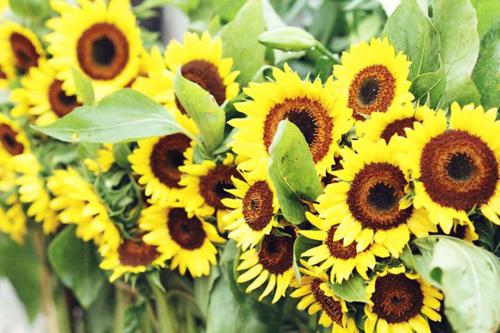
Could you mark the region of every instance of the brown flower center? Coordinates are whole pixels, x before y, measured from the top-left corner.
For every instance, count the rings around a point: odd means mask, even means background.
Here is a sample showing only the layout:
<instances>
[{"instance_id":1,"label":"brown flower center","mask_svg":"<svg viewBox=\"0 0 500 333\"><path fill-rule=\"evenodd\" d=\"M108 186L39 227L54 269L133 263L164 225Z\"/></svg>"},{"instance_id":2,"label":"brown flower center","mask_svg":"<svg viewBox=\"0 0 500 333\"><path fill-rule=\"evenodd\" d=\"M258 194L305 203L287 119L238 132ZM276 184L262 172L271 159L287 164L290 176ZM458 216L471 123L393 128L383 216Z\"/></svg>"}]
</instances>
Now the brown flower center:
<instances>
[{"instance_id":1,"label":"brown flower center","mask_svg":"<svg viewBox=\"0 0 500 333\"><path fill-rule=\"evenodd\" d=\"M138 242L128 239L123 241L118 250L120 262L121 264L129 266L140 266L142 265L147 266L151 264L159 255L159 254L155 246L148 245L142 242L143 241Z\"/></svg>"},{"instance_id":2,"label":"brown flower center","mask_svg":"<svg viewBox=\"0 0 500 333\"><path fill-rule=\"evenodd\" d=\"M1 69L0 70L0 79L7 79L7 76L5 72Z\"/></svg>"},{"instance_id":3,"label":"brown flower center","mask_svg":"<svg viewBox=\"0 0 500 333\"><path fill-rule=\"evenodd\" d=\"M52 84L50 85L48 95L49 101L52 109L57 116L62 117L67 114L71 112L75 108L81 105L77 100L76 96L72 95L68 96L62 88L62 81L54 80Z\"/></svg>"},{"instance_id":4,"label":"brown flower center","mask_svg":"<svg viewBox=\"0 0 500 333\"><path fill-rule=\"evenodd\" d=\"M280 237L271 235L266 235L263 240L261 246L258 256L259 256L259 261L265 269L274 274L281 274L291 268L293 263L293 247L295 239L294 234L289 237L283 236Z\"/></svg>"},{"instance_id":5,"label":"brown flower center","mask_svg":"<svg viewBox=\"0 0 500 333\"><path fill-rule=\"evenodd\" d=\"M348 105L353 111L353 117L358 120L364 119L364 116L371 114L373 112L386 112L393 100L395 95L395 79L390 71L383 65L371 65L362 70L356 75L349 88L349 94Z\"/></svg>"},{"instance_id":6,"label":"brown flower center","mask_svg":"<svg viewBox=\"0 0 500 333\"><path fill-rule=\"evenodd\" d=\"M266 181L259 181L252 184L247 191L243 199L243 215L246 223L254 230L258 231L265 228L271 220L274 214L273 203L273 194Z\"/></svg>"},{"instance_id":7,"label":"brown flower center","mask_svg":"<svg viewBox=\"0 0 500 333\"><path fill-rule=\"evenodd\" d=\"M106 23L97 23L86 30L79 39L77 45L77 55L80 66L85 73L91 78L97 80L111 80L118 76L127 65L129 58L129 46L128 41L122 31L112 24Z\"/></svg>"},{"instance_id":8,"label":"brown flower center","mask_svg":"<svg viewBox=\"0 0 500 333\"><path fill-rule=\"evenodd\" d=\"M207 204L217 209L228 209L221 200L232 196L225 190L235 188L230 177L241 177L235 166L218 164L214 169L210 169L208 173L200 178L200 183L199 185L200 193Z\"/></svg>"},{"instance_id":9,"label":"brown flower center","mask_svg":"<svg viewBox=\"0 0 500 333\"><path fill-rule=\"evenodd\" d=\"M153 174L160 180L160 182L171 188L178 188L182 187L178 183L182 174L178 167L183 165L185 160L184 153L190 146L191 140L185 135L177 132L176 134L168 135L161 138L154 146L150 158L150 163Z\"/></svg>"},{"instance_id":10,"label":"brown flower center","mask_svg":"<svg viewBox=\"0 0 500 333\"><path fill-rule=\"evenodd\" d=\"M407 118L396 120L386 126L381 135L381 138L385 140L388 143L392 137L392 136L397 135L397 136L406 137L405 131L406 127L412 129L415 121L417 121L414 117L410 117L408 118Z\"/></svg>"},{"instance_id":11,"label":"brown flower center","mask_svg":"<svg viewBox=\"0 0 500 333\"><path fill-rule=\"evenodd\" d=\"M458 130L450 130L433 138L426 144L422 152L420 164L421 179L426 191L433 201L443 206L450 207L460 210L469 210L474 207L486 203L494 194L499 177L498 170L498 163L491 148L477 136Z\"/></svg>"},{"instance_id":12,"label":"brown flower center","mask_svg":"<svg viewBox=\"0 0 500 333\"><path fill-rule=\"evenodd\" d=\"M347 202L352 215L361 223L364 228L369 228L375 230L385 230L393 228L404 223L410 218L413 209L412 207L402 210L399 209L399 202L405 194L404 190L407 183L403 173L398 167L388 163L370 163L360 170L355 177L348 194Z\"/></svg>"},{"instance_id":13,"label":"brown flower center","mask_svg":"<svg viewBox=\"0 0 500 333\"><path fill-rule=\"evenodd\" d=\"M172 208L169 212L167 217L168 219L167 224L171 238L181 247L188 250L194 250L200 248L203 244L206 238L206 233L200 220L194 216L190 218L187 215L184 209L180 208Z\"/></svg>"},{"instance_id":14,"label":"brown flower center","mask_svg":"<svg viewBox=\"0 0 500 333\"><path fill-rule=\"evenodd\" d=\"M374 302L373 311L377 316L384 319L389 323L396 323L405 322L419 314L423 304L423 294L419 282L408 278L405 274L389 274L385 276L377 277L375 285L375 291L370 299Z\"/></svg>"},{"instance_id":15,"label":"brown flower center","mask_svg":"<svg viewBox=\"0 0 500 333\"><path fill-rule=\"evenodd\" d=\"M212 95L216 101L218 105L222 105L226 98L226 88L222 79L219 74L216 66L208 61L202 60L194 60L184 64L181 68L181 72L183 77L197 84ZM175 101L177 106L181 113L186 114L186 111L176 96Z\"/></svg>"},{"instance_id":16,"label":"brown flower center","mask_svg":"<svg viewBox=\"0 0 500 333\"><path fill-rule=\"evenodd\" d=\"M312 100L307 97L298 97L291 99L286 98L283 102L272 107L267 116L264 125L263 139L266 149L269 149L276 132L279 122L287 118L299 128L309 146L314 162L318 162L328 153L332 140L331 134L333 126L333 121L328 112L319 101Z\"/></svg>"},{"instance_id":17,"label":"brown flower center","mask_svg":"<svg viewBox=\"0 0 500 333\"><path fill-rule=\"evenodd\" d=\"M342 321L343 315L341 303L337 301L332 297L325 295L324 291L320 287L323 281L317 278L311 282L311 287L312 293L316 301L316 302L320 304L322 309L328 316L332 321L342 326Z\"/></svg>"},{"instance_id":18,"label":"brown flower center","mask_svg":"<svg viewBox=\"0 0 500 333\"><path fill-rule=\"evenodd\" d=\"M37 53L36 48L33 44L28 38L21 34L17 33L13 33L10 37L10 42L14 55L16 59L16 67L25 73L33 66L37 66L40 55Z\"/></svg>"},{"instance_id":19,"label":"brown flower center","mask_svg":"<svg viewBox=\"0 0 500 333\"><path fill-rule=\"evenodd\" d=\"M16 140L17 134L11 127L6 124L0 124L0 141L2 145L7 152L12 155L18 155L23 153L24 149L23 144Z\"/></svg>"},{"instance_id":20,"label":"brown flower center","mask_svg":"<svg viewBox=\"0 0 500 333\"><path fill-rule=\"evenodd\" d=\"M328 248L330 253L333 257L345 260L356 257L357 253L356 248L356 243L354 242L347 246L344 246L342 240L336 241L333 240L334 236L337 226L332 226L328 232L327 238L325 242Z\"/></svg>"}]
</instances>

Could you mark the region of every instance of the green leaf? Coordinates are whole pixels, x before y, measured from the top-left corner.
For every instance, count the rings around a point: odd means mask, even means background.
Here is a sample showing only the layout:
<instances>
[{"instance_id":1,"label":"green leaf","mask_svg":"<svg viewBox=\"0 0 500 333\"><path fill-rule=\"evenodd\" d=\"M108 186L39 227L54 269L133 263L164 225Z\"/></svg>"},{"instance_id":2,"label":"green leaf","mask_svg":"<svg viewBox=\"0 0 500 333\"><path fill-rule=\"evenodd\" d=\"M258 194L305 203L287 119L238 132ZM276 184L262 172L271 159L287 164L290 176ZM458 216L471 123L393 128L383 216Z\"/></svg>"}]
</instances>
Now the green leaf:
<instances>
[{"instance_id":1,"label":"green leaf","mask_svg":"<svg viewBox=\"0 0 500 333\"><path fill-rule=\"evenodd\" d=\"M316 46L317 42L315 38L310 34L302 29L289 26L288 26L266 31L260 34L258 39L260 43L271 48L279 49L285 51L299 51L311 49Z\"/></svg>"},{"instance_id":2,"label":"green leaf","mask_svg":"<svg viewBox=\"0 0 500 333\"><path fill-rule=\"evenodd\" d=\"M141 302L139 303L130 305L125 311L123 333L133 333L138 331L146 318L146 309L147 307L145 302Z\"/></svg>"},{"instance_id":3,"label":"green leaf","mask_svg":"<svg viewBox=\"0 0 500 333\"><path fill-rule=\"evenodd\" d=\"M131 151L127 143L118 143L113 145L113 155L116 162L121 168L128 169L130 168L130 163L128 159L128 157L131 153Z\"/></svg>"},{"instance_id":4,"label":"green leaf","mask_svg":"<svg viewBox=\"0 0 500 333\"><path fill-rule=\"evenodd\" d=\"M447 105L453 101L459 100L463 103L469 101L474 102L479 98L478 94L470 78L478 56L479 48L479 38L477 30L477 20L475 10L469 0L435 0L433 3L433 9L434 15L433 20L436 28L440 34L441 44L441 50L440 54L443 61L446 77L446 83L445 94Z\"/></svg>"},{"instance_id":5,"label":"green leaf","mask_svg":"<svg viewBox=\"0 0 500 333\"><path fill-rule=\"evenodd\" d=\"M384 33L389 39L391 43L395 46L396 50L401 51L409 57L412 62L410 68L409 79L412 80L422 73L435 72L439 70L441 64L437 61L440 48L440 41L438 32L429 19L421 10L416 0L403 0L392 15L388 18L384 29Z\"/></svg>"},{"instance_id":6,"label":"green leaf","mask_svg":"<svg viewBox=\"0 0 500 333\"><path fill-rule=\"evenodd\" d=\"M98 267L98 261L93 244L89 242L85 243L75 236L75 226L68 226L53 239L48 248L48 258L51 265L57 275L65 286L72 290L74 294L84 308L89 308L97 297L105 281L105 277L102 271Z\"/></svg>"},{"instance_id":7,"label":"green leaf","mask_svg":"<svg viewBox=\"0 0 500 333\"><path fill-rule=\"evenodd\" d=\"M365 303L367 302L367 298L365 282L363 278L357 274L353 274L348 280L344 280L341 284L332 284L331 287L333 292L339 297L349 302L360 302Z\"/></svg>"},{"instance_id":8,"label":"green leaf","mask_svg":"<svg viewBox=\"0 0 500 333\"><path fill-rule=\"evenodd\" d=\"M183 77L179 69L174 80L174 86L175 94L188 114L195 122L200 132L200 138L206 153L211 154L220 146L224 139L225 117L225 112L217 103L212 95L197 84Z\"/></svg>"},{"instance_id":9,"label":"green leaf","mask_svg":"<svg viewBox=\"0 0 500 333\"><path fill-rule=\"evenodd\" d=\"M27 237L25 245L19 245L5 235L0 234L0 276L4 276L8 278L12 284L19 298L23 304L29 319L34 320L39 311L40 305L40 264L39 259L35 252L31 238Z\"/></svg>"},{"instance_id":10,"label":"green leaf","mask_svg":"<svg viewBox=\"0 0 500 333\"><path fill-rule=\"evenodd\" d=\"M214 8L214 12L225 22L232 20L237 14L241 7L245 4L246 0L211 0Z\"/></svg>"},{"instance_id":11,"label":"green leaf","mask_svg":"<svg viewBox=\"0 0 500 333\"><path fill-rule=\"evenodd\" d=\"M144 95L131 89L123 89L105 98L95 106L82 106L47 127L32 127L45 134L62 141L73 142L112 143L126 141L132 141L143 138L166 135L178 132L184 132L189 136L175 121L171 114L162 107Z\"/></svg>"},{"instance_id":12,"label":"green leaf","mask_svg":"<svg viewBox=\"0 0 500 333\"><path fill-rule=\"evenodd\" d=\"M441 65L438 70L434 72L424 73L417 76L413 81L411 86L411 90L415 96L416 100L429 100L430 107L437 107L439 103L443 96L444 91L446 86L446 80L444 68L440 61Z\"/></svg>"},{"instance_id":13,"label":"green leaf","mask_svg":"<svg viewBox=\"0 0 500 333\"><path fill-rule=\"evenodd\" d=\"M262 0L249 0L240 10L234 19L230 23L226 25L222 31L221 36L223 43L223 53L225 57L231 57L234 62L234 69L239 70L238 81L243 85L249 82L260 67L265 64L265 47L258 42L258 37L265 29L264 15L263 13Z\"/></svg>"},{"instance_id":14,"label":"green leaf","mask_svg":"<svg viewBox=\"0 0 500 333\"><path fill-rule=\"evenodd\" d=\"M270 157L270 162L268 168L270 177L276 189L279 203L282 211L286 219L291 223L298 224L304 220L305 206L301 203L301 199L306 199L311 201L315 200L322 191L321 183L315 169L315 166L307 143L302 133L294 124L287 120L282 120L278 125L277 131L269 149Z\"/></svg>"},{"instance_id":15,"label":"green leaf","mask_svg":"<svg viewBox=\"0 0 500 333\"><path fill-rule=\"evenodd\" d=\"M478 32L481 39L500 21L500 15L499 17L500 9L500 2L496 0L471 0L472 4L476 10L478 21Z\"/></svg>"},{"instance_id":16,"label":"green leaf","mask_svg":"<svg viewBox=\"0 0 500 333\"><path fill-rule=\"evenodd\" d=\"M17 15L24 17L43 17L47 16L50 12L50 8L48 0L9 0L9 5L13 12Z\"/></svg>"},{"instance_id":17,"label":"green leaf","mask_svg":"<svg viewBox=\"0 0 500 333\"><path fill-rule=\"evenodd\" d=\"M74 82L76 88L76 92L77 96L81 97L83 104L87 106L92 106L95 102L95 98L94 91L91 80L87 78L84 74L72 68L72 74Z\"/></svg>"},{"instance_id":18,"label":"green leaf","mask_svg":"<svg viewBox=\"0 0 500 333\"><path fill-rule=\"evenodd\" d=\"M487 251L462 240L446 236L431 236L426 238L416 240L415 244L430 258L422 261L420 266L417 265L417 271L432 284L439 287L444 292L445 315L457 333L468 332L497 332L500 326L500 303L497 298L500 293L500 260L494 255Z\"/></svg>"},{"instance_id":19,"label":"green leaf","mask_svg":"<svg viewBox=\"0 0 500 333\"><path fill-rule=\"evenodd\" d=\"M499 23L485 35L481 43L478 60L474 69L473 75L472 77L481 95L481 103L485 108L498 107L500 104L500 77L499 73L500 63L500 23Z\"/></svg>"}]
</instances>

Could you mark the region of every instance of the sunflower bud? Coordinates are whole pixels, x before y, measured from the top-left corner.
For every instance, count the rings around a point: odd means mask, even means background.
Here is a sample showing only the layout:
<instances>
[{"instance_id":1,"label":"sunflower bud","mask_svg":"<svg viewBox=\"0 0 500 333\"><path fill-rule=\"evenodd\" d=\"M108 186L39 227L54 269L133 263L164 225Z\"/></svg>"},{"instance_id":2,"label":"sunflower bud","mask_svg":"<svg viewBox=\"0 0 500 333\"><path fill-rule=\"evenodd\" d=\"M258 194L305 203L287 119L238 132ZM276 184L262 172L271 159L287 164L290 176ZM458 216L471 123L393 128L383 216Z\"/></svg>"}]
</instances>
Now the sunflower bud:
<instances>
[{"instance_id":1,"label":"sunflower bud","mask_svg":"<svg viewBox=\"0 0 500 333\"><path fill-rule=\"evenodd\" d=\"M301 51L306 50L312 48L317 45L317 41L312 35L305 31L301 29L294 27L285 27L271 30L260 34L259 38L259 42L264 45L273 48L279 49L285 51Z\"/></svg>"}]
</instances>

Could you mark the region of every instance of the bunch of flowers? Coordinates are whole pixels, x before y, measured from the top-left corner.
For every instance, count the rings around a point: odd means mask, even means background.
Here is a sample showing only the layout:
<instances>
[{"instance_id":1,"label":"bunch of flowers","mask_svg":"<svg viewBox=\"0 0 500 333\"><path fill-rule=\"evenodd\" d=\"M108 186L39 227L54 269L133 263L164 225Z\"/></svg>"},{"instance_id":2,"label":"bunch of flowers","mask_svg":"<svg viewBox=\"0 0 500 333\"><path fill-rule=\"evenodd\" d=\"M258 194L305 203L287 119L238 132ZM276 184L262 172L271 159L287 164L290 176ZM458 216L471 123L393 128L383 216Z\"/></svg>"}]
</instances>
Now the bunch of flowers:
<instances>
[{"instance_id":1,"label":"bunch of flowers","mask_svg":"<svg viewBox=\"0 0 500 333\"><path fill-rule=\"evenodd\" d=\"M221 12L208 25L164 45L157 39L150 46L136 19L150 14L154 0L133 9L129 0L78 0L75 4L56 0L35 2L39 10L27 15L17 1L11 1L12 12L0 23L0 86L10 91L0 113L0 230L20 244L36 242L42 275L58 281L42 299L46 311L60 288L72 291L74 301L63 306L85 308L88 317L108 290L115 290L114 305L118 330L172 332L298 331L365 332L493 332L499 328L499 292L500 158L500 123L497 110L499 87L483 78L499 59L493 45L499 24L484 25L486 13L467 1L438 0L434 4L432 18L415 0L404 0L387 21L382 34L346 46L339 57L307 31L285 25L268 0L240 1L234 13ZM470 18L475 23L459 31L470 40L455 38L446 21L449 13ZM196 18L199 12L201 4L185 3L183 9Z\"/></svg>"}]
</instances>

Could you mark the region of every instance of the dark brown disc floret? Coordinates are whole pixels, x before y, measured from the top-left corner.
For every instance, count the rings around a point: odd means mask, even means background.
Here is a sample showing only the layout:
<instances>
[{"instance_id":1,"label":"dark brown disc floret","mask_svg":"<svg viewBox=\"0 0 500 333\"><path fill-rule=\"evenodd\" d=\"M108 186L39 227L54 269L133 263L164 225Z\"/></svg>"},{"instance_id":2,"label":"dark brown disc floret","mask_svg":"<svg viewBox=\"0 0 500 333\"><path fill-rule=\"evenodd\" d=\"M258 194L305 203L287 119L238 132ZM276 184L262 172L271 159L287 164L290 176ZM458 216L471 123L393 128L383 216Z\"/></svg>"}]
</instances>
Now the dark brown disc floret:
<instances>
[{"instance_id":1,"label":"dark brown disc floret","mask_svg":"<svg viewBox=\"0 0 500 333\"><path fill-rule=\"evenodd\" d=\"M325 242L332 257L345 260L356 257L357 253L356 248L356 241L345 247L342 240L338 241L334 241L334 236L337 226L331 226L327 234L327 238Z\"/></svg>"},{"instance_id":2,"label":"dark brown disc floret","mask_svg":"<svg viewBox=\"0 0 500 333\"><path fill-rule=\"evenodd\" d=\"M397 135L397 136L406 137L405 131L406 127L412 129L415 121L418 121L413 117L409 117L407 118L399 119L394 121L386 126L381 134L381 138L385 140L388 143L392 137L392 136Z\"/></svg>"},{"instance_id":3,"label":"dark brown disc floret","mask_svg":"<svg viewBox=\"0 0 500 333\"><path fill-rule=\"evenodd\" d=\"M9 154L13 155L17 155L22 154L24 150L24 145L17 140L17 133L9 125L5 124L0 124L0 141L3 147Z\"/></svg>"},{"instance_id":4,"label":"dark brown disc floret","mask_svg":"<svg viewBox=\"0 0 500 333\"><path fill-rule=\"evenodd\" d=\"M322 309L328 316L331 320L339 325L342 325L342 321L343 317L342 307L341 303L330 296L327 296L320 286L324 282L320 279L316 278L311 281L311 290L316 302L320 304Z\"/></svg>"},{"instance_id":5,"label":"dark brown disc floret","mask_svg":"<svg viewBox=\"0 0 500 333\"><path fill-rule=\"evenodd\" d=\"M367 228L375 230L385 230L394 228L401 224L405 223L411 216L413 209L412 207L401 210L399 208L399 203L405 194L405 187L407 182L400 168L394 165L387 163L371 163L364 166L356 175L352 183L349 191L347 201L349 209L352 215L362 224L363 228Z\"/></svg>"},{"instance_id":6,"label":"dark brown disc floret","mask_svg":"<svg viewBox=\"0 0 500 333\"><path fill-rule=\"evenodd\" d=\"M214 168L209 170L208 173L200 178L199 188L201 196L203 197L208 205L221 210L228 208L222 203L222 199L233 197L225 190L235 188L231 178L234 177L241 177L235 166L219 164Z\"/></svg>"},{"instance_id":7,"label":"dark brown disc floret","mask_svg":"<svg viewBox=\"0 0 500 333\"><path fill-rule=\"evenodd\" d=\"M285 236L266 235L263 240L258 255L260 264L271 273L276 274L281 274L291 268L293 263L293 247L295 239L295 235Z\"/></svg>"},{"instance_id":8,"label":"dark brown disc floret","mask_svg":"<svg viewBox=\"0 0 500 333\"><path fill-rule=\"evenodd\" d=\"M27 37L19 33L13 33L10 37L10 42L12 50L16 59L16 67L24 73L26 73L31 67L36 66L41 55L37 53L36 47L33 44Z\"/></svg>"},{"instance_id":9,"label":"dark brown disc floret","mask_svg":"<svg viewBox=\"0 0 500 333\"><path fill-rule=\"evenodd\" d=\"M172 188L180 188L179 182L182 174L178 167L183 165L185 160L184 153L190 146L191 140L186 135L179 133L163 136L154 146L150 158L150 163L153 174L166 186Z\"/></svg>"},{"instance_id":10,"label":"dark brown disc floret","mask_svg":"<svg viewBox=\"0 0 500 333\"><path fill-rule=\"evenodd\" d=\"M91 78L97 80L111 80L120 75L126 66L129 60L129 44L127 39L123 32L114 25L109 23L98 23L93 25L84 32L79 39L77 45L77 56L81 69Z\"/></svg>"},{"instance_id":11,"label":"dark brown disc floret","mask_svg":"<svg viewBox=\"0 0 500 333\"><path fill-rule=\"evenodd\" d=\"M334 125L332 119L325 108L319 101L313 100L307 97L298 97L293 99L287 98L282 102L272 107L267 116L264 124L263 139L266 149L268 150L276 133L279 122L285 119L287 119L299 128L309 146L314 162L320 161L328 152L332 143L332 130Z\"/></svg>"},{"instance_id":12,"label":"dark brown disc floret","mask_svg":"<svg viewBox=\"0 0 500 333\"><path fill-rule=\"evenodd\" d=\"M129 266L140 266L142 265L147 266L151 264L159 255L156 247L151 245L146 244L141 241L137 241L129 239L123 241L118 250L119 258L121 264Z\"/></svg>"},{"instance_id":13,"label":"dark brown disc floret","mask_svg":"<svg viewBox=\"0 0 500 333\"><path fill-rule=\"evenodd\" d=\"M371 297L371 301L374 303L373 308L373 312L379 317L384 319L389 323L397 323L406 322L420 313L423 303L424 296L419 282L409 278L403 273L399 274L391 274L377 277L375 284L375 290Z\"/></svg>"},{"instance_id":14,"label":"dark brown disc floret","mask_svg":"<svg viewBox=\"0 0 500 333\"><path fill-rule=\"evenodd\" d=\"M269 223L273 217L274 213L273 202L273 193L266 181L257 181L249 187L243 199L243 206L242 210L245 221L253 230L259 231L265 228Z\"/></svg>"},{"instance_id":15,"label":"dark brown disc floret","mask_svg":"<svg viewBox=\"0 0 500 333\"><path fill-rule=\"evenodd\" d=\"M77 107L81 105L77 100L76 95L67 95L65 91L62 88L63 81L58 80L54 80L49 88L48 96L51 107L53 111L57 116L62 117L72 111Z\"/></svg>"},{"instance_id":16,"label":"dark brown disc floret","mask_svg":"<svg viewBox=\"0 0 500 333\"><path fill-rule=\"evenodd\" d=\"M200 248L203 244L207 236L200 219L195 216L189 217L184 209L180 208L172 208L169 212L167 218L168 219L167 223L169 232L172 239L182 248L188 250L194 250Z\"/></svg>"},{"instance_id":17,"label":"dark brown disc floret","mask_svg":"<svg viewBox=\"0 0 500 333\"><path fill-rule=\"evenodd\" d=\"M499 179L498 164L493 151L481 138L467 132L459 130L450 130L433 138L424 146L421 156L420 164L421 180L428 194L432 200L442 206L449 207L459 210L470 210L475 206L479 206L487 202L494 194Z\"/></svg>"},{"instance_id":18,"label":"dark brown disc floret","mask_svg":"<svg viewBox=\"0 0 500 333\"><path fill-rule=\"evenodd\" d=\"M385 65L372 65L365 68L358 73L353 80L349 88L348 106L353 110L353 117L358 120L363 120L365 116L375 112L386 112L389 107L392 103L395 95L395 78Z\"/></svg>"}]
</instances>

